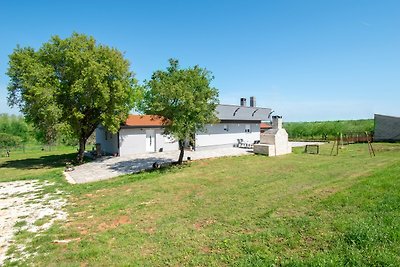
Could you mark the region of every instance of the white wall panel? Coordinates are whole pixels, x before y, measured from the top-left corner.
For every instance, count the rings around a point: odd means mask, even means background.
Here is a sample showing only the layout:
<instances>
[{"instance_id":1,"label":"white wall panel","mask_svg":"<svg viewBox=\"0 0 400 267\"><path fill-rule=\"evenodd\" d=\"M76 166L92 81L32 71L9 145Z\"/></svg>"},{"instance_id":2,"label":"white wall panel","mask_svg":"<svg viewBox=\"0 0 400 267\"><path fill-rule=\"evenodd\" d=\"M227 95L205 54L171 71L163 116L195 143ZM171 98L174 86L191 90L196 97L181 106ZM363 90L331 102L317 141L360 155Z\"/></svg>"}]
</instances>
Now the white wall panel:
<instances>
[{"instance_id":1,"label":"white wall panel","mask_svg":"<svg viewBox=\"0 0 400 267\"><path fill-rule=\"evenodd\" d=\"M146 135L145 130L141 129L121 129L120 132L120 155L122 156L141 153L145 153L146 151Z\"/></svg>"},{"instance_id":2,"label":"white wall panel","mask_svg":"<svg viewBox=\"0 0 400 267\"><path fill-rule=\"evenodd\" d=\"M100 127L96 128L96 143L100 143L102 152L108 154L114 154L118 153L118 141L117 134L113 134L106 132L104 128L103 127ZM106 139L106 134L107 134L107 138Z\"/></svg>"},{"instance_id":3,"label":"white wall panel","mask_svg":"<svg viewBox=\"0 0 400 267\"><path fill-rule=\"evenodd\" d=\"M163 129L158 129L156 132L156 151L158 152L162 150L163 151L174 151L179 150L179 148L178 141L172 142L175 140L165 137L167 136L163 135L164 131Z\"/></svg>"},{"instance_id":4,"label":"white wall panel","mask_svg":"<svg viewBox=\"0 0 400 267\"><path fill-rule=\"evenodd\" d=\"M246 123L236 124L238 123L222 123L220 124L210 125L206 127L206 131L202 133L196 134L196 147L198 147L228 145L230 144L233 145L238 143L238 139L242 139L246 142L252 143L256 140L260 140L260 131L259 124L250 124L251 133L246 133L245 131ZM228 131L224 130L225 126L228 126Z\"/></svg>"},{"instance_id":5,"label":"white wall panel","mask_svg":"<svg viewBox=\"0 0 400 267\"><path fill-rule=\"evenodd\" d=\"M155 139L156 147L155 152L166 151L171 151L179 149L177 141L172 143L168 142L165 142L165 138L163 134L163 129L151 128L132 128L128 129L120 129L120 155L122 156L142 153L146 153L146 130L150 129L155 130Z\"/></svg>"}]
</instances>

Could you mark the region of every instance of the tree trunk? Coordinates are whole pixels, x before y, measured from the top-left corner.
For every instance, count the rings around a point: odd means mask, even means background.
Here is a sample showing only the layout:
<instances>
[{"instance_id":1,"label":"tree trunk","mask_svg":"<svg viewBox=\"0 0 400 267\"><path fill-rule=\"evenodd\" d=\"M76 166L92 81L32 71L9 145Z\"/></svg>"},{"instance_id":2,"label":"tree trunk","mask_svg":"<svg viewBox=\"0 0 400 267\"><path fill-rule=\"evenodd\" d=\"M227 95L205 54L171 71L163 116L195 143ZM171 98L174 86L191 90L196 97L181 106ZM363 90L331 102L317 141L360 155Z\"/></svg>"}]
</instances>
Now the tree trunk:
<instances>
[{"instance_id":1,"label":"tree trunk","mask_svg":"<svg viewBox=\"0 0 400 267\"><path fill-rule=\"evenodd\" d=\"M181 165L183 161L184 153L184 141L180 140L179 140L180 156L179 154L178 164Z\"/></svg>"},{"instance_id":2,"label":"tree trunk","mask_svg":"<svg viewBox=\"0 0 400 267\"><path fill-rule=\"evenodd\" d=\"M79 148L77 158L78 163L83 163L85 147L86 142L86 138L82 137L79 140Z\"/></svg>"},{"instance_id":3,"label":"tree trunk","mask_svg":"<svg viewBox=\"0 0 400 267\"><path fill-rule=\"evenodd\" d=\"M77 158L78 163L83 163L84 157L85 148L86 142L90 136L94 131L96 128L95 124L93 127L88 130L89 129L82 129L80 133L79 140L79 148Z\"/></svg>"}]
</instances>

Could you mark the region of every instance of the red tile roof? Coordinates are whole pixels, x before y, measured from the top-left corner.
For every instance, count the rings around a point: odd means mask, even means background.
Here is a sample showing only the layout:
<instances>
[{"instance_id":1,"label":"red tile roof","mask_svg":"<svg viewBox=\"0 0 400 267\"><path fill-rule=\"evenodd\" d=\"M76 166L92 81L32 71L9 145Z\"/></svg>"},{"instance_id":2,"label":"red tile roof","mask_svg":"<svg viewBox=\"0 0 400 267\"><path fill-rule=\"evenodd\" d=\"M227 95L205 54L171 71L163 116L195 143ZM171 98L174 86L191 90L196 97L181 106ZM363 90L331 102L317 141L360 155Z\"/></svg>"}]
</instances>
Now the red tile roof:
<instances>
[{"instance_id":1,"label":"red tile roof","mask_svg":"<svg viewBox=\"0 0 400 267\"><path fill-rule=\"evenodd\" d=\"M163 122L162 117L154 115L129 115L124 125L125 126L155 126L160 127L158 126L163 126Z\"/></svg>"},{"instance_id":2,"label":"red tile roof","mask_svg":"<svg viewBox=\"0 0 400 267\"><path fill-rule=\"evenodd\" d=\"M260 125L260 129L267 129L272 128L272 126L266 123L262 122Z\"/></svg>"}]
</instances>

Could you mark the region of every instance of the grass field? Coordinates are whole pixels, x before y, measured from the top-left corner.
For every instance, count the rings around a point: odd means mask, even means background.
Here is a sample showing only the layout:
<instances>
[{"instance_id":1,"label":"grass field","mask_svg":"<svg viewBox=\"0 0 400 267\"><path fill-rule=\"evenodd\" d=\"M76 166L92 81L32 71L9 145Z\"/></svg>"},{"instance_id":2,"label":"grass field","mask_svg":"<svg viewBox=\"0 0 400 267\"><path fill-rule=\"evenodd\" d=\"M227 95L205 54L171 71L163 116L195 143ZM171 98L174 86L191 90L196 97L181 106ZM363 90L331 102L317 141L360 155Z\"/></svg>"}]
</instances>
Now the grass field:
<instances>
[{"instance_id":1,"label":"grass field","mask_svg":"<svg viewBox=\"0 0 400 267\"><path fill-rule=\"evenodd\" d=\"M15 151L11 150L10 157L0 156L0 182L31 179L41 179L39 180L49 179L53 180L57 177L59 181L61 172L65 167L67 162L73 160L76 156L76 147L60 146L54 147L50 150L47 149L42 151L40 146L33 146L35 149L28 147L24 153L21 149Z\"/></svg>"},{"instance_id":2,"label":"grass field","mask_svg":"<svg viewBox=\"0 0 400 267\"><path fill-rule=\"evenodd\" d=\"M368 265L381 266L398 265L400 259L400 144L374 144L377 156L371 159L366 144L347 145L337 156L329 156L331 145L322 146L321 155L303 154L300 148L290 155L272 158L254 155L197 161L180 168L119 177L112 180L83 185L70 185L65 183L60 172L64 161L72 157L68 149L47 154L20 155L10 159L0 158L1 180L31 179L36 178L55 181L54 187L62 189L69 201L67 222L59 222L44 234L35 237L29 236L28 250L39 254L19 264L46 266L106 266L115 265L160 266L170 265L179 266L261 266L278 265L353 266ZM52 240L74 240L68 243L54 243Z\"/></svg>"}]
</instances>

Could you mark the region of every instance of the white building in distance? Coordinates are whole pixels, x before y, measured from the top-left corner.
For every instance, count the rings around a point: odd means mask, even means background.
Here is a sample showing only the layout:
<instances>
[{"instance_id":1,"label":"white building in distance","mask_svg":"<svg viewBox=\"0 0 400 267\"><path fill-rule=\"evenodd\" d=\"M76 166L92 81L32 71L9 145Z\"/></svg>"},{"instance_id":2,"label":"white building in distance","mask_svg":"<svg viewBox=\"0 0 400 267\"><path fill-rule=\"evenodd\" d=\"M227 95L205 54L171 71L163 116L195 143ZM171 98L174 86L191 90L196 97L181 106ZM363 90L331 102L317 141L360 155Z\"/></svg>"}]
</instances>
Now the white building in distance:
<instances>
[{"instance_id":1,"label":"white building in distance","mask_svg":"<svg viewBox=\"0 0 400 267\"><path fill-rule=\"evenodd\" d=\"M251 98L251 102L252 106L246 106L246 100L241 98L241 105L218 105L216 109L216 115L220 121L219 123L206 125L205 131L196 133L194 140L193 149L197 150L204 149L213 149L223 147L231 147L237 145L240 140L247 143L253 143L260 140L260 127L261 121L268 120L271 110L270 108L255 107L255 98ZM146 152L150 153L166 151L179 150L178 141L171 136L164 135L164 127L162 118L155 115L129 115L128 119L121 126L119 130L115 135L108 132L100 125L96 130L96 142L99 144L103 154L118 155L123 156L137 154Z\"/></svg>"}]
</instances>

